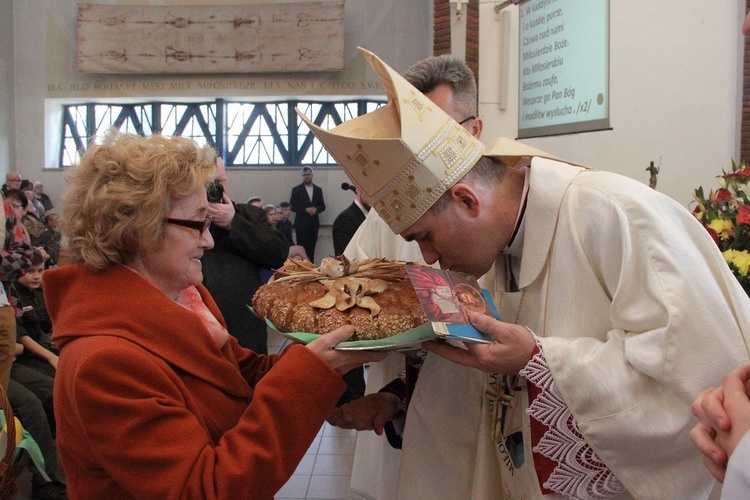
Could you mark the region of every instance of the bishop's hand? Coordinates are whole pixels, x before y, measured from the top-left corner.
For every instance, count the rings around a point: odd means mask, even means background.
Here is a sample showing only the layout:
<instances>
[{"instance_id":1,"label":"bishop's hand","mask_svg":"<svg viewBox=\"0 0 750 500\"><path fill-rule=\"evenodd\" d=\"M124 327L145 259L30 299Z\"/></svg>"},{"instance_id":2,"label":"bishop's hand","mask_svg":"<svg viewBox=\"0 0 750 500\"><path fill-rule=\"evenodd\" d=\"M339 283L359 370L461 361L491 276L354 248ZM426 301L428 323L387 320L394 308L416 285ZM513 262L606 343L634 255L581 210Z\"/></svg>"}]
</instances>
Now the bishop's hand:
<instances>
[{"instance_id":1,"label":"bishop's hand","mask_svg":"<svg viewBox=\"0 0 750 500\"><path fill-rule=\"evenodd\" d=\"M487 373L517 374L530 360L536 345L534 337L530 330L524 326L503 322L486 315L472 312L470 319L472 325L482 332L495 338L492 343L479 343L465 342L466 350L440 341L431 341L423 343L424 348L455 363L476 368Z\"/></svg>"}]
</instances>

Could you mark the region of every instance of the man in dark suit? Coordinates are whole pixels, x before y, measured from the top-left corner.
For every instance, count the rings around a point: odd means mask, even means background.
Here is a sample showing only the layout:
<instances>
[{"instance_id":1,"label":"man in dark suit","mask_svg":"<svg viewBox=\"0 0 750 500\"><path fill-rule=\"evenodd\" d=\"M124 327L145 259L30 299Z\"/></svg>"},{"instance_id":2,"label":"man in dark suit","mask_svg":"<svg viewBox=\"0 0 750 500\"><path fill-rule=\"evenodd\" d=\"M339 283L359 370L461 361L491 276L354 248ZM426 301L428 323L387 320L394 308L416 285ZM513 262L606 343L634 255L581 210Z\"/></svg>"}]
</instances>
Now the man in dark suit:
<instances>
[{"instance_id":1,"label":"man in dark suit","mask_svg":"<svg viewBox=\"0 0 750 500\"><path fill-rule=\"evenodd\" d=\"M341 212L336 218L332 227L332 233L334 252L336 256L342 255L346 247L356 231L364 221L369 210L370 206L366 197L350 184L344 183L341 189L353 189L355 194L355 198L351 205Z\"/></svg>"},{"instance_id":2,"label":"man in dark suit","mask_svg":"<svg viewBox=\"0 0 750 500\"><path fill-rule=\"evenodd\" d=\"M290 200L292 211L296 213L294 227L298 244L304 247L310 261L314 262L314 252L318 237L319 221L319 214L325 210L325 204L322 190L319 186L312 184L313 172L311 167L305 166L302 171L303 182L292 189Z\"/></svg>"},{"instance_id":3,"label":"man in dark suit","mask_svg":"<svg viewBox=\"0 0 750 500\"><path fill-rule=\"evenodd\" d=\"M351 205L341 212L336 218L332 227L332 235L335 255L339 256L343 254L346 247L356 231L365 219L366 215L370 208L369 201L365 194L360 192L354 187L344 182L341 189L354 189L355 198ZM365 387L364 370L363 366L358 366L342 376L347 386L345 391L337 403L337 407L365 396Z\"/></svg>"},{"instance_id":4,"label":"man in dark suit","mask_svg":"<svg viewBox=\"0 0 750 500\"><path fill-rule=\"evenodd\" d=\"M251 312L247 306L261 284L260 267L274 269L282 266L288 255L288 244L282 235L268 224L265 210L252 205L232 202L227 193L226 170L221 159L217 158L217 179L225 189L220 203L209 203L208 215L213 217L210 231L215 243L214 248L205 252L202 259L204 283L218 306L226 322L228 332L236 338L240 345L261 354L268 354L266 324Z\"/></svg>"}]
</instances>

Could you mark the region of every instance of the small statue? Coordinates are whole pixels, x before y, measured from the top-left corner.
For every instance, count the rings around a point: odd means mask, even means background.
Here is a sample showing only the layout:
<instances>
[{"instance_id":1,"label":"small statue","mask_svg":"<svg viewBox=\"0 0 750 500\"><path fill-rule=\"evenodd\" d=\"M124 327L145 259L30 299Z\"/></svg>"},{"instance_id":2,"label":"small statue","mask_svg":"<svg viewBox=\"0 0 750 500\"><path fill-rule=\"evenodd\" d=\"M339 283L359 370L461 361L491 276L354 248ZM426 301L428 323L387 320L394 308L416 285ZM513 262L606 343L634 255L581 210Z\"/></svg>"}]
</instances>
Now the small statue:
<instances>
[{"instance_id":1,"label":"small statue","mask_svg":"<svg viewBox=\"0 0 750 500\"><path fill-rule=\"evenodd\" d=\"M660 168L654 165L654 161L651 161L649 165L645 170L650 172L650 176L649 183L650 188L655 189L657 182L657 177L659 173Z\"/></svg>"}]
</instances>

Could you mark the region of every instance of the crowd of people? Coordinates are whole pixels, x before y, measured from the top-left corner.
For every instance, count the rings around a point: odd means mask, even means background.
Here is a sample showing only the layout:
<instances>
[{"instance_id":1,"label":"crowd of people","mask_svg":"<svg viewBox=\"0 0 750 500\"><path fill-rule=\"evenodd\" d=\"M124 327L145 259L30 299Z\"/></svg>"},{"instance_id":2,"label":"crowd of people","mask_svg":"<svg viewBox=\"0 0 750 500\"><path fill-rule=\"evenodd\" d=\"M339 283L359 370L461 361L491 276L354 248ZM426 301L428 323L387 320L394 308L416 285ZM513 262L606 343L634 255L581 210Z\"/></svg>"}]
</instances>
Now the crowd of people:
<instances>
[{"instance_id":1,"label":"crowd of people","mask_svg":"<svg viewBox=\"0 0 750 500\"><path fill-rule=\"evenodd\" d=\"M53 389L59 351L51 343L52 327L41 288L43 271L58 266L61 252L61 237L59 217L47 195L43 193L43 184L22 180L18 172L8 172L2 191L3 210L0 214L0 234L3 240L0 297L0 382L5 390L15 415L39 447L44 463L43 467L30 466L32 477L32 494L37 498L66 498L65 476L58 462L55 443L56 427L53 400Z\"/></svg>"}]
</instances>

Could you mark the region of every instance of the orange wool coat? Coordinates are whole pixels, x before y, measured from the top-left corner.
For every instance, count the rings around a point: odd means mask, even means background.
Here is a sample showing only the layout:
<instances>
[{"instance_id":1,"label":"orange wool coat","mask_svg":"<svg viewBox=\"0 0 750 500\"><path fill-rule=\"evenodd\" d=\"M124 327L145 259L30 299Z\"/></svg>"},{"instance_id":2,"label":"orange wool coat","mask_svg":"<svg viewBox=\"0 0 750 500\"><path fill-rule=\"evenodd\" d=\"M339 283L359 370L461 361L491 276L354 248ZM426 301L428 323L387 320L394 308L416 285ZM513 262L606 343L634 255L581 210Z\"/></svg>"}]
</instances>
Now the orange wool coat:
<instances>
[{"instance_id":1,"label":"orange wool coat","mask_svg":"<svg viewBox=\"0 0 750 500\"><path fill-rule=\"evenodd\" d=\"M96 275L76 264L44 273L45 296L54 327L53 340L61 349L54 394L58 444L70 498L272 498L294 471L345 387L339 375L304 346L292 344L282 355L262 356L241 348L231 336L220 351L195 313L172 301L136 273L120 265ZM208 291L199 286L202 297L215 316L224 322Z\"/></svg>"}]
</instances>

